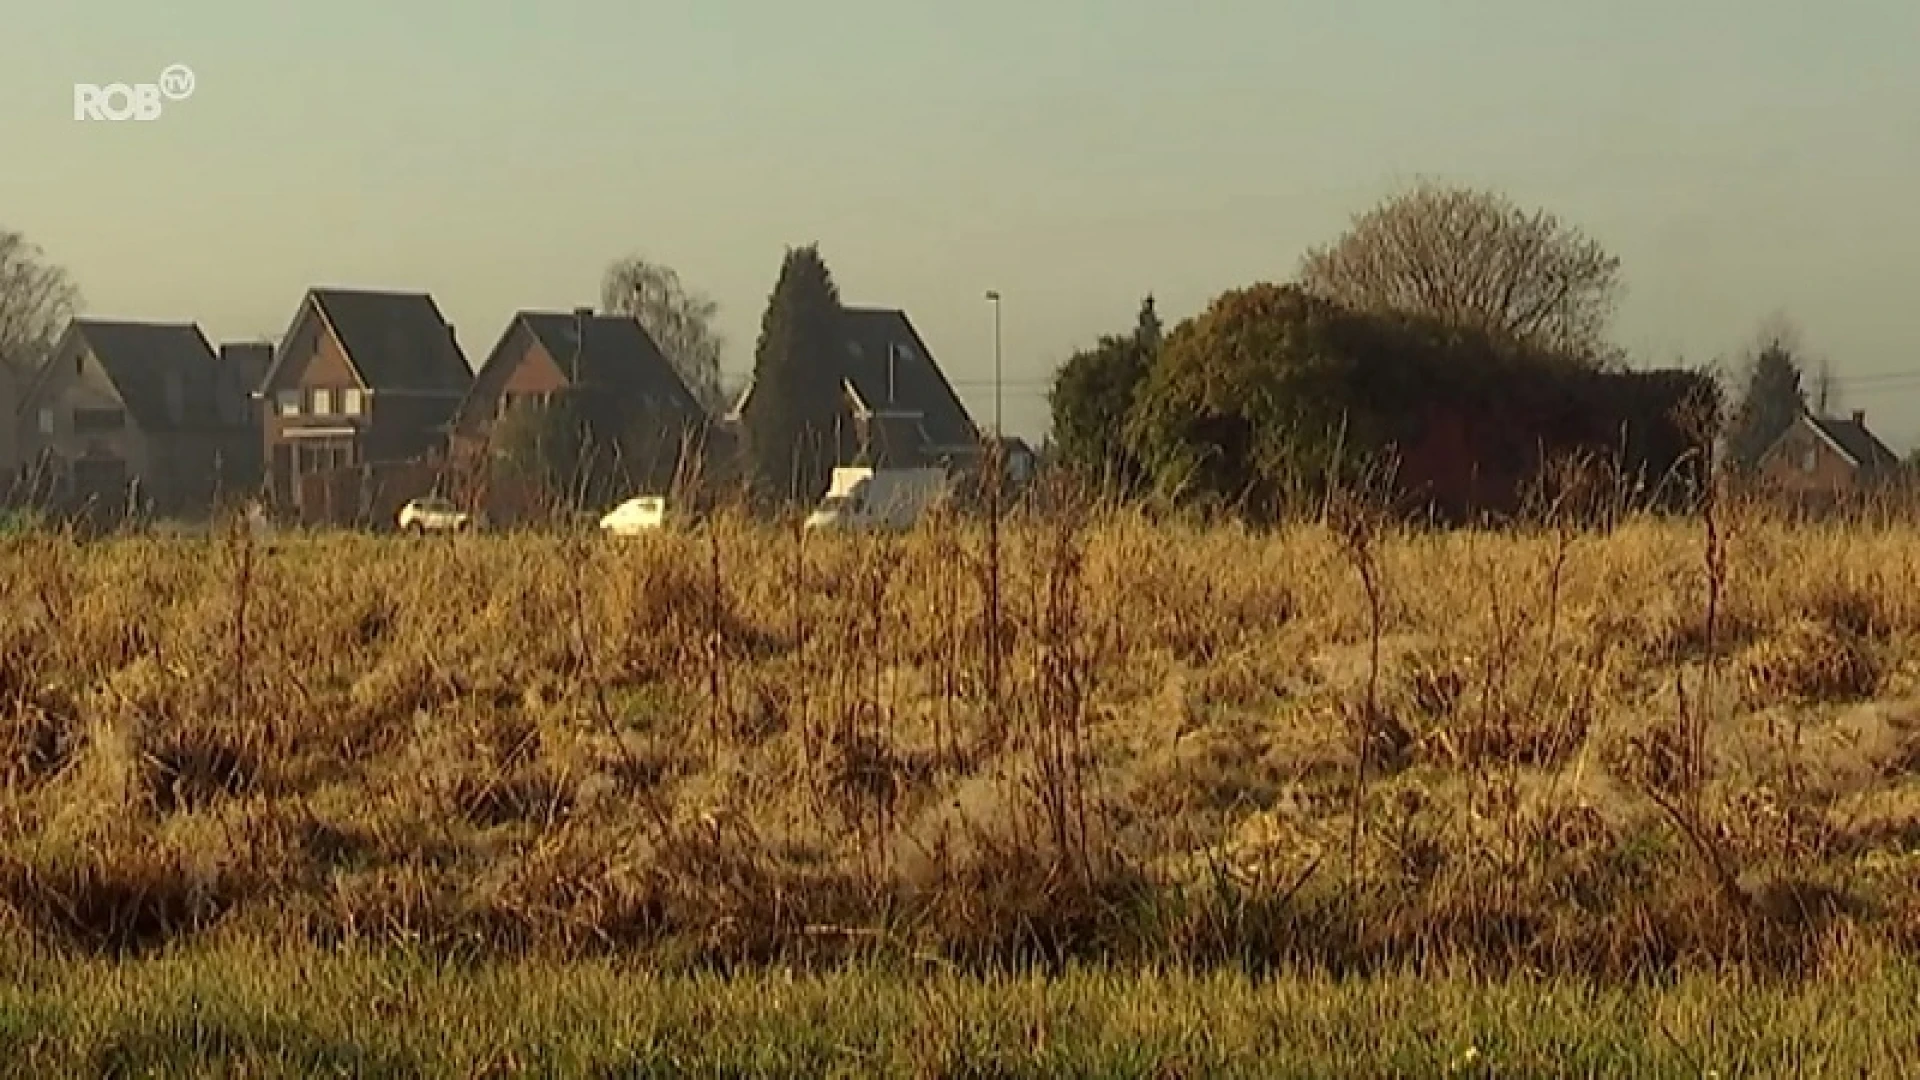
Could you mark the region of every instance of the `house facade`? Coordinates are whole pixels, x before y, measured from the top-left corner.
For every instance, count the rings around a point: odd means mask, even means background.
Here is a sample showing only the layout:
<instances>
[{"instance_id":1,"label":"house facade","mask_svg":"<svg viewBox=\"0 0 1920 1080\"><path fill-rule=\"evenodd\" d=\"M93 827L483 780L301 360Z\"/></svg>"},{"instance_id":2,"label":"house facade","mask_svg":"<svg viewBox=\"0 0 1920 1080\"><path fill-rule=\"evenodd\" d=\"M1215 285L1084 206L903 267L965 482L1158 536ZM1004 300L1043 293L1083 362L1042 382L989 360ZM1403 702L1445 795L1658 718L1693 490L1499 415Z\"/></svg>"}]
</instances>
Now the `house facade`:
<instances>
[{"instance_id":1,"label":"house facade","mask_svg":"<svg viewBox=\"0 0 1920 1080\"><path fill-rule=\"evenodd\" d=\"M1791 425L1759 459L1757 470L1765 485L1789 495L1819 498L1838 498L1869 490L1895 479L1901 472L1900 458L1867 428L1864 410L1856 410L1846 419L1818 415L1803 409Z\"/></svg>"},{"instance_id":2,"label":"house facade","mask_svg":"<svg viewBox=\"0 0 1920 1080\"><path fill-rule=\"evenodd\" d=\"M19 400L18 487L31 500L49 505L147 511L168 516L200 516L221 502L245 497L257 481L257 428L246 390L247 371L230 369L195 325L74 319Z\"/></svg>"},{"instance_id":3,"label":"house facade","mask_svg":"<svg viewBox=\"0 0 1920 1080\"><path fill-rule=\"evenodd\" d=\"M842 441L843 464L862 463L884 468L973 463L982 453L981 435L967 410L906 313L900 309L853 307L843 309L844 349L840 385L854 429ZM749 382L727 418L729 426L737 427L754 390Z\"/></svg>"},{"instance_id":4,"label":"house facade","mask_svg":"<svg viewBox=\"0 0 1920 1080\"><path fill-rule=\"evenodd\" d=\"M484 362L460 408L453 429L454 443L463 456L479 452L494 436L500 421L523 409L550 403L569 393L591 394L610 409L640 424L659 426L676 437L703 424L706 414L661 350L636 319L581 310L571 314L525 310L516 314Z\"/></svg>"},{"instance_id":5,"label":"house facade","mask_svg":"<svg viewBox=\"0 0 1920 1080\"><path fill-rule=\"evenodd\" d=\"M471 385L472 375L453 331L429 294L315 287L304 298L258 385L256 400L260 415L266 495L273 504L308 521L363 517L418 494L371 493L369 488L383 472L416 476L418 462L444 454L448 426ZM354 490L343 497L343 484Z\"/></svg>"},{"instance_id":6,"label":"house facade","mask_svg":"<svg viewBox=\"0 0 1920 1080\"><path fill-rule=\"evenodd\" d=\"M485 474L493 463L532 451L514 445L516 420L532 420L535 410L571 399L575 417L589 421L597 438L608 439L608 482L617 487L659 489L671 481L685 451L696 448L709 417L659 347L636 319L580 309L573 312L523 311L515 315L484 362L458 412L452 428L453 457L465 475ZM498 520L516 517L520 500L504 489L505 479L488 477L490 514Z\"/></svg>"}]
</instances>

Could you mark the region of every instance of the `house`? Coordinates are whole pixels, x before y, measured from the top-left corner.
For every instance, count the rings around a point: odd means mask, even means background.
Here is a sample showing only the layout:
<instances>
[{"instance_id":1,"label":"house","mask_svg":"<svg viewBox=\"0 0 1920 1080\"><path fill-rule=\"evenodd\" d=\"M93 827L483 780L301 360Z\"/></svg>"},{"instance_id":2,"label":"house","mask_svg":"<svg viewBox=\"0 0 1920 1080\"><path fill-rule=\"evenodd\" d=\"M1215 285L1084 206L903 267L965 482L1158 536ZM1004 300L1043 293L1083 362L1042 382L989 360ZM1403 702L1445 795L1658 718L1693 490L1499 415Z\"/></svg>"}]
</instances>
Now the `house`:
<instances>
[{"instance_id":1,"label":"house","mask_svg":"<svg viewBox=\"0 0 1920 1080\"><path fill-rule=\"evenodd\" d=\"M463 454L475 452L487 443L499 420L524 407L548 403L573 390L592 394L595 400L638 422L671 429L675 436L704 422L705 412L661 350L635 318L580 310L570 314L540 311L517 312L483 364L457 414L453 430L455 442Z\"/></svg>"},{"instance_id":2,"label":"house","mask_svg":"<svg viewBox=\"0 0 1920 1080\"><path fill-rule=\"evenodd\" d=\"M843 309L844 354L840 385L855 426L847 449L850 456L867 465L905 467L972 460L981 452L980 434L968 412L905 312L898 309L852 307ZM729 423L737 425L754 390L750 381L729 415Z\"/></svg>"},{"instance_id":3,"label":"house","mask_svg":"<svg viewBox=\"0 0 1920 1080\"><path fill-rule=\"evenodd\" d=\"M1759 459L1757 469L1764 482L1786 494L1819 497L1840 497L1878 486L1900 477L1902 466L1900 458L1867 428L1864 410L1855 410L1848 419L1822 416L1803 409L1793 423Z\"/></svg>"},{"instance_id":4,"label":"house","mask_svg":"<svg viewBox=\"0 0 1920 1080\"><path fill-rule=\"evenodd\" d=\"M514 316L482 366L457 413L453 427L453 454L468 468L505 452L496 440L503 432L502 423L523 410L551 404L565 395L577 394L602 435L619 440L618 485L656 487L671 481L683 449L706 428L707 415L662 350L635 318L580 309L573 312L521 311Z\"/></svg>"},{"instance_id":5,"label":"house","mask_svg":"<svg viewBox=\"0 0 1920 1080\"><path fill-rule=\"evenodd\" d=\"M1033 479L1038 469L1038 456L1026 439L1015 436L1000 436L996 443L1007 485L1016 490L1026 487Z\"/></svg>"},{"instance_id":6,"label":"house","mask_svg":"<svg viewBox=\"0 0 1920 1080\"><path fill-rule=\"evenodd\" d=\"M453 329L427 293L312 288L303 299L257 388L268 499L308 520L340 520L348 512L340 503L358 504L352 513L365 516L369 499L384 504L424 493L388 494L376 499L360 488L342 497L337 490L342 474L353 473L364 479L386 473L418 477L418 463L444 454L448 426L473 380Z\"/></svg>"},{"instance_id":7,"label":"house","mask_svg":"<svg viewBox=\"0 0 1920 1080\"><path fill-rule=\"evenodd\" d=\"M73 320L19 400L21 479L33 498L62 505L149 509L165 516L194 516L208 512L221 498L251 490L258 437L247 392L246 372L230 370L195 324L131 322L83 318Z\"/></svg>"}]
</instances>

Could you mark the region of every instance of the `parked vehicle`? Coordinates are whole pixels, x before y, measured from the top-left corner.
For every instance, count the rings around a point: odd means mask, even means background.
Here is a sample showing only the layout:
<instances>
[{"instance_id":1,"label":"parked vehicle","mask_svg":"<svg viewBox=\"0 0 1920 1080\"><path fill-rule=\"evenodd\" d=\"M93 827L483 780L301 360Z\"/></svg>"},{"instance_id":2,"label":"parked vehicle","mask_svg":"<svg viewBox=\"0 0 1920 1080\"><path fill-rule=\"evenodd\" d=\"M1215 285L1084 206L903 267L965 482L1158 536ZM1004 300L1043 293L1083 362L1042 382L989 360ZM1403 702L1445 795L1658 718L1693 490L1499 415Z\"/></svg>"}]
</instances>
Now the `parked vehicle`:
<instances>
[{"instance_id":1,"label":"parked vehicle","mask_svg":"<svg viewBox=\"0 0 1920 1080\"><path fill-rule=\"evenodd\" d=\"M904 530L912 528L922 515L951 494L951 480L946 470L938 468L897 469L876 469L868 467L835 468L829 491L804 524L807 530L863 530L867 529Z\"/></svg>"},{"instance_id":2,"label":"parked vehicle","mask_svg":"<svg viewBox=\"0 0 1920 1080\"><path fill-rule=\"evenodd\" d=\"M444 497L432 496L412 500L402 507L398 516L398 526L402 532L415 533L466 531L472 527L474 518Z\"/></svg>"},{"instance_id":3,"label":"parked vehicle","mask_svg":"<svg viewBox=\"0 0 1920 1080\"><path fill-rule=\"evenodd\" d=\"M599 519L599 529L609 534L619 536L633 536L665 528L670 520L665 496L637 496L622 503Z\"/></svg>"}]
</instances>

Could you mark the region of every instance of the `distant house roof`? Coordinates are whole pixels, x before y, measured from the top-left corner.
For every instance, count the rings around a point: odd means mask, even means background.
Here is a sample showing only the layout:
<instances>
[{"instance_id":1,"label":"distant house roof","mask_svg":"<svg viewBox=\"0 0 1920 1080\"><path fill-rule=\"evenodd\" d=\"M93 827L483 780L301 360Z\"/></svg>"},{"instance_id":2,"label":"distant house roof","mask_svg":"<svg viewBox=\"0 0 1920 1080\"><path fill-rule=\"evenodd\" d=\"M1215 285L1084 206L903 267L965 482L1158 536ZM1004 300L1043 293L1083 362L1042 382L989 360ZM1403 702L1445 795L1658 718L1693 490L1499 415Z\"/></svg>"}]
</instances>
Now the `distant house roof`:
<instances>
[{"instance_id":1,"label":"distant house roof","mask_svg":"<svg viewBox=\"0 0 1920 1080\"><path fill-rule=\"evenodd\" d=\"M473 376L451 330L430 294L319 287L310 290L307 299L338 338L349 362L370 389L382 389L458 393L469 387Z\"/></svg>"},{"instance_id":2,"label":"distant house roof","mask_svg":"<svg viewBox=\"0 0 1920 1080\"><path fill-rule=\"evenodd\" d=\"M886 468L908 468L925 466L932 463L927 451L928 441L920 422L916 417L880 415L873 418L867 426L867 442L863 449L863 464Z\"/></svg>"},{"instance_id":3,"label":"distant house roof","mask_svg":"<svg viewBox=\"0 0 1920 1080\"><path fill-rule=\"evenodd\" d=\"M675 410L698 415L704 410L658 345L635 318L597 313L586 320L585 347L577 353L582 366L578 381L583 384L605 388L624 397L635 395L651 398ZM576 317L569 313L522 311L515 319L526 326L559 366L570 373L576 353Z\"/></svg>"},{"instance_id":4,"label":"distant house roof","mask_svg":"<svg viewBox=\"0 0 1920 1080\"><path fill-rule=\"evenodd\" d=\"M92 354L123 401L132 420L140 429L150 432L217 428L223 424L220 371L213 349L197 325L188 323L155 323L76 318L71 321L53 355L57 358L67 357L77 342ZM52 370L49 365L34 383L38 388Z\"/></svg>"},{"instance_id":5,"label":"distant house roof","mask_svg":"<svg viewBox=\"0 0 1920 1080\"><path fill-rule=\"evenodd\" d=\"M1806 410L1801 417L1816 433L1821 436L1852 465L1864 472L1873 473L1897 469L1901 466L1900 458L1865 426L1864 413L1858 412L1849 418L1821 416Z\"/></svg>"},{"instance_id":6,"label":"distant house roof","mask_svg":"<svg viewBox=\"0 0 1920 1080\"><path fill-rule=\"evenodd\" d=\"M1033 457L1037 456L1033 448L1024 438L1017 436L1002 436L997 439L998 446L1003 455L1009 458L1020 457Z\"/></svg>"},{"instance_id":7,"label":"distant house roof","mask_svg":"<svg viewBox=\"0 0 1920 1080\"><path fill-rule=\"evenodd\" d=\"M931 447L959 447L977 442L979 435L967 411L905 313L899 309L847 308L843 314L843 326L848 345L845 372L862 404L871 412L886 413L898 410L916 412Z\"/></svg>"},{"instance_id":8,"label":"distant house roof","mask_svg":"<svg viewBox=\"0 0 1920 1080\"><path fill-rule=\"evenodd\" d=\"M897 309L848 307L843 310L842 324L846 347L842 362L843 383L862 411L888 421L889 443L900 443L909 431L917 432L923 440L922 452L958 450L975 447L980 435L968 412L904 311ZM754 388L749 378L728 417L738 421Z\"/></svg>"},{"instance_id":9,"label":"distant house roof","mask_svg":"<svg viewBox=\"0 0 1920 1080\"><path fill-rule=\"evenodd\" d=\"M275 347L269 342L227 342L217 348L221 384L227 393L236 394L243 403L260 385L271 365Z\"/></svg>"}]
</instances>

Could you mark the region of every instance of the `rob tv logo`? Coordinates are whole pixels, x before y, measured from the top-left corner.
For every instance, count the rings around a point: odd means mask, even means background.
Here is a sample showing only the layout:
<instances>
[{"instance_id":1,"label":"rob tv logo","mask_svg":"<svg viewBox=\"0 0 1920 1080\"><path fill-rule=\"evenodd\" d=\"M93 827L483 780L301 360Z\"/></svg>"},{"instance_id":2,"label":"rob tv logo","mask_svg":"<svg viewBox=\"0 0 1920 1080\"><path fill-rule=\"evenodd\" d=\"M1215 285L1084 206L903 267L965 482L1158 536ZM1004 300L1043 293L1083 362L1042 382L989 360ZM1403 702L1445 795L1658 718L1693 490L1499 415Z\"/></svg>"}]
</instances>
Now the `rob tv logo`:
<instances>
[{"instance_id":1,"label":"rob tv logo","mask_svg":"<svg viewBox=\"0 0 1920 1080\"><path fill-rule=\"evenodd\" d=\"M157 82L146 83L74 84L73 118L77 121L144 122L159 119L167 101L178 102L190 97L196 88L194 72L184 64L175 64L163 69Z\"/></svg>"}]
</instances>

